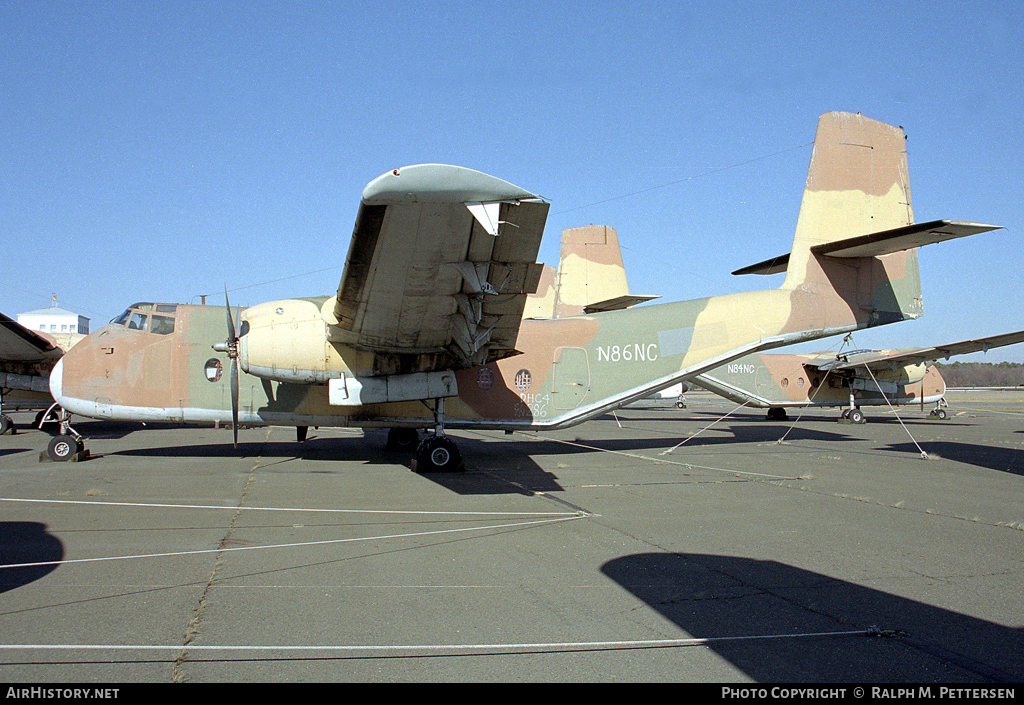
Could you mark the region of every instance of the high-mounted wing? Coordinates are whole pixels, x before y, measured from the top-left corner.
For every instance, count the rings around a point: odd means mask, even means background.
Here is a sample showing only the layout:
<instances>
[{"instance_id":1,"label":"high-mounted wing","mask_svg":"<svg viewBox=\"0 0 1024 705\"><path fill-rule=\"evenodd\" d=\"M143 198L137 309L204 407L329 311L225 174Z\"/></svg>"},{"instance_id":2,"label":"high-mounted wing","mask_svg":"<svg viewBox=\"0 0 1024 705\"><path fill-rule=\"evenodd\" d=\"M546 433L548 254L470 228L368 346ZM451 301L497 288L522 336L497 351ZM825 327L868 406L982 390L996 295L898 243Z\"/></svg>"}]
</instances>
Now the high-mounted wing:
<instances>
[{"instance_id":1,"label":"high-mounted wing","mask_svg":"<svg viewBox=\"0 0 1024 705\"><path fill-rule=\"evenodd\" d=\"M50 339L23 326L0 312L0 361L7 362L31 363L60 358L64 351Z\"/></svg>"},{"instance_id":2,"label":"high-mounted wing","mask_svg":"<svg viewBox=\"0 0 1024 705\"><path fill-rule=\"evenodd\" d=\"M882 371L896 368L903 365L916 364L976 352L986 352L991 349L1008 345L1024 342L1024 331L1009 333L934 347L905 349L888 352L863 353L840 357L824 364L816 365L819 369L836 371L866 366L873 370Z\"/></svg>"},{"instance_id":3,"label":"high-mounted wing","mask_svg":"<svg viewBox=\"0 0 1024 705\"><path fill-rule=\"evenodd\" d=\"M527 295L536 291L543 266L536 261L549 205L534 194L487 174L456 166L429 164L400 168L379 177L365 187L344 271L329 323L330 340L377 352L400 355L433 355L441 366L470 367L513 355Z\"/></svg>"},{"instance_id":4,"label":"high-mounted wing","mask_svg":"<svg viewBox=\"0 0 1024 705\"><path fill-rule=\"evenodd\" d=\"M13 389L48 393L48 375L52 365L66 352L49 337L29 329L0 312L0 390Z\"/></svg>"}]
</instances>

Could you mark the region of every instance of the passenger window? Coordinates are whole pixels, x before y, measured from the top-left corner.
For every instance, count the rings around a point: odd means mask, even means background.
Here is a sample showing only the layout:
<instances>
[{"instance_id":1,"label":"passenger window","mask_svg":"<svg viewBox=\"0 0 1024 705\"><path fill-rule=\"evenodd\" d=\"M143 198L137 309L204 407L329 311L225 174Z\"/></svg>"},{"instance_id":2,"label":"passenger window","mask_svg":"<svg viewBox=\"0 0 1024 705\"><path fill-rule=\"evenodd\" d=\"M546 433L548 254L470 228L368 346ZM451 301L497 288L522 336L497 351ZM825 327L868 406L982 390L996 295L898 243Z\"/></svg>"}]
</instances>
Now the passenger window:
<instances>
[{"instance_id":1,"label":"passenger window","mask_svg":"<svg viewBox=\"0 0 1024 705\"><path fill-rule=\"evenodd\" d=\"M169 316L153 315L152 318L152 327L151 332L158 335L167 335L173 333L174 329L174 318Z\"/></svg>"},{"instance_id":2,"label":"passenger window","mask_svg":"<svg viewBox=\"0 0 1024 705\"><path fill-rule=\"evenodd\" d=\"M145 331L147 328L148 321L146 315L139 313L134 313L131 317L127 326L129 329Z\"/></svg>"}]
</instances>

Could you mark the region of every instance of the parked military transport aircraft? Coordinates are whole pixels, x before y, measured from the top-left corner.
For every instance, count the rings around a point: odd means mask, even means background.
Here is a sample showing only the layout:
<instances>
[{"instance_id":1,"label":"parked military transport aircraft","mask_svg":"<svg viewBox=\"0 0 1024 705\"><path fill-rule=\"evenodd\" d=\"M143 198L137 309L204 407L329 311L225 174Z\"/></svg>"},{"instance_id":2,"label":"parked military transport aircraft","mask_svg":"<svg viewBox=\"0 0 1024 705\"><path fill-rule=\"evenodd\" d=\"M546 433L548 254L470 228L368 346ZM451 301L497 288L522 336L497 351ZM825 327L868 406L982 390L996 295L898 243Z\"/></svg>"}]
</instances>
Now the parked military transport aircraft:
<instances>
[{"instance_id":1,"label":"parked military transport aircraft","mask_svg":"<svg viewBox=\"0 0 1024 705\"><path fill-rule=\"evenodd\" d=\"M786 419L786 408L803 407L845 407L840 418L857 424L866 421L861 406L934 405L929 415L939 419L946 419L945 400L946 384L938 369L925 363L944 358L1024 342L1024 331L929 348L911 348L882 351L862 350L843 353L791 354L752 354L691 378L690 382L738 403L757 408L768 408L767 419Z\"/></svg>"},{"instance_id":2,"label":"parked military transport aircraft","mask_svg":"<svg viewBox=\"0 0 1024 705\"><path fill-rule=\"evenodd\" d=\"M922 306L916 247L991 230L998 226L946 220L913 223L903 129L849 113L827 113L820 118L791 254L756 265L750 271L786 271L781 288L558 318L522 319L527 295L537 289L543 269L535 260L549 205L532 193L480 172L446 165L422 165L393 170L372 181L364 190L337 296L280 300L235 312L197 306L138 304L67 352L52 372L49 387L66 412L97 418L195 423L225 423L240 424L296 425L301 440L308 426L388 427L392 441L410 447L418 442L418 428L434 428L417 447L414 466L421 471L454 469L461 463L458 449L444 428L563 429L754 352L921 316ZM83 444L65 418L48 452L57 459L77 455Z\"/></svg>"},{"instance_id":3,"label":"parked military transport aircraft","mask_svg":"<svg viewBox=\"0 0 1024 705\"><path fill-rule=\"evenodd\" d=\"M767 419L785 419L787 407L845 407L839 419L862 424L865 419L860 407L874 405L935 405L929 415L939 419L946 419L945 382L937 368L925 364L939 359L1024 342L1024 330L936 347L878 351L860 350L840 354L824 352L808 354L758 353L745 356L662 391L661 398L677 397L676 405L685 409L682 394L687 384L693 384L750 407L768 409ZM588 304L597 300L628 302L658 298L649 296L631 297L617 233L614 229L604 226L587 226L563 230L558 271L550 275L552 294L544 300L555 302L548 315L569 316L601 309L601 304Z\"/></svg>"},{"instance_id":4,"label":"parked military transport aircraft","mask_svg":"<svg viewBox=\"0 0 1024 705\"><path fill-rule=\"evenodd\" d=\"M49 387L49 375L57 361L73 345L86 336L75 333L69 333L54 335L29 329L0 312L0 434L6 433L15 427L13 421L3 410L12 406L19 408L40 409L35 425L39 426L48 407L54 404Z\"/></svg>"}]
</instances>

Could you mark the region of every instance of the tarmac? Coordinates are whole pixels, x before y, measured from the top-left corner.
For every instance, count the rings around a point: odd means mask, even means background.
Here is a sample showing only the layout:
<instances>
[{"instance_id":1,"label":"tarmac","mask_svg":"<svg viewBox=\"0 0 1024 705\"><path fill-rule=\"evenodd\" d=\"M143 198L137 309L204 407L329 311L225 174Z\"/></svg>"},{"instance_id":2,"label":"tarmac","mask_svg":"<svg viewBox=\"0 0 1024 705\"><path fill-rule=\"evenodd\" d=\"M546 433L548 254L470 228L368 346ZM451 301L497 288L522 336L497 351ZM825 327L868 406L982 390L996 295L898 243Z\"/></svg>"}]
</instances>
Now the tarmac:
<instances>
[{"instance_id":1,"label":"tarmac","mask_svg":"<svg viewBox=\"0 0 1024 705\"><path fill-rule=\"evenodd\" d=\"M407 454L385 451L385 432L320 428L299 444L291 427L241 429L239 449L232 448L230 429L77 421L91 455L83 462L42 462L48 434L27 427L32 414L14 414L18 432L0 438L0 683L414 682L1017 683L1024 681L1024 504L1024 392L949 392L949 420L929 420L926 408L865 408L867 424L837 424L838 410L811 410L781 422L704 393L687 394L687 409L649 400L557 434L452 431L466 460L464 473L415 474Z\"/></svg>"}]
</instances>

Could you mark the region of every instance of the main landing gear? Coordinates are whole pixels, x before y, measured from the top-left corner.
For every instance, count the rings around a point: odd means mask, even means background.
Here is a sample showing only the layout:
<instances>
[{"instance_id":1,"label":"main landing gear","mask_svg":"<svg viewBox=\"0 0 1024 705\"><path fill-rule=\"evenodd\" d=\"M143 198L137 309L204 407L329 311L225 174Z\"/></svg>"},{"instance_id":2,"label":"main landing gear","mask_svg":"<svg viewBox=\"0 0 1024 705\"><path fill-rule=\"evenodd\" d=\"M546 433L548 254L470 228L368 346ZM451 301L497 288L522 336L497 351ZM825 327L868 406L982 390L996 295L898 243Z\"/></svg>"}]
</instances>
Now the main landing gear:
<instances>
[{"instance_id":1,"label":"main landing gear","mask_svg":"<svg viewBox=\"0 0 1024 705\"><path fill-rule=\"evenodd\" d=\"M849 408L843 410L838 423L849 423L862 424L867 422L863 413L856 405L856 401L853 389L851 389L849 399Z\"/></svg>"},{"instance_id":2,"label":"main landing gear","mask_svg":"<svg viewBox=\"0 0 1024 705\"><path fill-rule=\"evenodd\" d=\"M457 471L463 469L463 462L460 451L454 441L444 434L443 421L444 399L439 397L432 409L435 419L435 432L431 435L427 435L420 443L418 430L410 428L393 428L388 433L388 446L397 449L410 450L415 447L412 467L414 471L420 473Z\"/></svg>"},{"instance_id":3,"label":"main landing gear","mask_svg":"<svg viewBox=\"0 0 1024 705\"><path fill-rule=\"evenodd\" d=\"M841 423L844 422L859 424L867 423L863 413L859 408L854 407L849 409L844 409L839 420Z\"/></svg>"}]
</instances>

